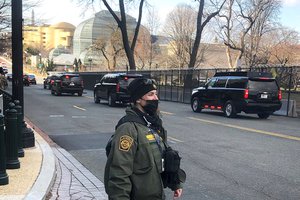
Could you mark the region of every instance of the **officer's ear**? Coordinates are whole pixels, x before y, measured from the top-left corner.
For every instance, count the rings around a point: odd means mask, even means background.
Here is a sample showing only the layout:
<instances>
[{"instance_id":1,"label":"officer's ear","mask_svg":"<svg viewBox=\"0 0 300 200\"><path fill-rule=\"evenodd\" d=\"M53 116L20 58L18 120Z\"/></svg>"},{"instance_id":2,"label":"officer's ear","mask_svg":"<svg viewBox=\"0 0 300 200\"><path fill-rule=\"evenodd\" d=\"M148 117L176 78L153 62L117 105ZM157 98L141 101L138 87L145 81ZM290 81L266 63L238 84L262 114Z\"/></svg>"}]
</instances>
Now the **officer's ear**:
<instances>
[{"instance_id":1,"label":"officer's ear","mask_svg":"<svg viewBox=\"0 0 300 200\"><path fill-rule=\"evenodd\" d=\"M137 102L135 103L139 103L140 104L141 103L140 99L135 101Z\"/></svg>"}]
</instances>

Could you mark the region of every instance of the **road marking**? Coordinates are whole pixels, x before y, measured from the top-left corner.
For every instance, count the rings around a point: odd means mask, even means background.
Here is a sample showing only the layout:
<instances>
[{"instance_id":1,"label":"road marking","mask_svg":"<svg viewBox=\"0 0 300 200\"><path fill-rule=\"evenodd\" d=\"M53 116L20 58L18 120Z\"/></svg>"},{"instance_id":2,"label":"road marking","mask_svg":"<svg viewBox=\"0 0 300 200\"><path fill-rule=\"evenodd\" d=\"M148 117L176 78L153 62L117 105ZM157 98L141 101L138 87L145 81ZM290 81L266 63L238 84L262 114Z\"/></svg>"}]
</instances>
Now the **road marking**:
<instances>
[{"instance_id":1,"label":"road marking","mask_svg":"<svg viewBox=\"0 0 300 200\"><path fill-rule=\"evenodd\" d=\"M266 131L255 129L243 127L229 124L225 124L218 122L207 120L197 118L193 117L186 117L193 120L195 120L212 124L214 124L227 127L234 128L242 130L246 130L246 131L258 133L272 136L281 138L293 140L300 141L300 137L286 135L284 134L272 132Z\"/></svg>"},{"instance_id":2,"label":"road marking","mask_svg":"<svg viewBox=\"0 0 300 200\"><path fill-rule=\"evenodd\" d=\"M86 111L86 109L79 107L75 105L73 105L73 107L78 109L81 110Z\"/></svg>"},{"instance_id":3,"label":"road marking","mask_svg":"<svg viewBox=\"0 0 300 200\"><path fill-rule=\"evenodd\" d=\"M167 136L169 140L170 139L173 140L177 142L184 142L180 140L169 136Z\"/></svg>"},{"instance_id":4,"label":"road marking","mask_svg":"<svg viewBox=\"0 0 300 200\"><path fill-rule=\"evenodd\" d=\"M164 111L160 111L161 113L169 115L173 115L174 113Z\"/></svg>"},{"instance_id":5,"label":"road marking","mask_svg":"<svg viewBox=\"0 0 300 200\"><path fill-rule=\"evenodd\" d=\"M49 117L54 118L64 117L64 115L49 115Z\"/></svg>"},{"instance_id":6,"label":"road marking","mask_svg":"<svg viewBox=\"0 0 300 200\"><path fill-rule=\"evenodd\" d=\"M85 116L72 116L72 118L88 118Z\"/></svg>"},{"instance_id":7,"label":"road marking","mask_svg":"<svg viewBox=\"0 0 300 200\"><path fill-rule=\"evenodd\" d=\"M87 96L83 96L90 99L94 99L94 97Z\"/></svg>"}]
</instances>

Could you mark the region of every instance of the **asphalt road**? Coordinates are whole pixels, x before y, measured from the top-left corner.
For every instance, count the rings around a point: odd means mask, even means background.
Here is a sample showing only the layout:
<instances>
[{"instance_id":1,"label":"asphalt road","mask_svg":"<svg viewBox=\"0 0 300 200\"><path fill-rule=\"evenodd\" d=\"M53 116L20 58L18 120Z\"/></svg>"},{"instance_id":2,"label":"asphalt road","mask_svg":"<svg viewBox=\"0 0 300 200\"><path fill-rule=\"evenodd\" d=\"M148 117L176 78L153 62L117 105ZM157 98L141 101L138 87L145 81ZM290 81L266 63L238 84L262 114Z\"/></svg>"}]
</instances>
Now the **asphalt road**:
<instances>
[{"instance_id":1,"label":"asphalt road","mask_svg":"<svg viewBox=\"0 0 300 200\"><path fill-rule=\"evenodd\" d=\"M211 200L280 200L300 200L300 123L299 118L288 118L281 116L272 116L266 120L261 120L255 115L241 115L236 119L225 118L222 113L208 111L200 113L193 113L189 105L171 102L161 102L162 117L169 136L169 143L180 152L182 159L182 166L187 173L187 178L182 199L187 200L196 200L200 199ZM87 91L82 97L66 95L62 96L52 96L49 90L42 89L42 85L37 85L24 88L25 115L35 124L46 133L58 144L67 150L101 180L103 180L103 172L106 160L105 147L107 141L113 132L115 124L124 113L125 107L121 106L112 108L105 103L94 104L91 91ZM170 200L170 192L166 192Z\"/></svg>"}]
</instances>

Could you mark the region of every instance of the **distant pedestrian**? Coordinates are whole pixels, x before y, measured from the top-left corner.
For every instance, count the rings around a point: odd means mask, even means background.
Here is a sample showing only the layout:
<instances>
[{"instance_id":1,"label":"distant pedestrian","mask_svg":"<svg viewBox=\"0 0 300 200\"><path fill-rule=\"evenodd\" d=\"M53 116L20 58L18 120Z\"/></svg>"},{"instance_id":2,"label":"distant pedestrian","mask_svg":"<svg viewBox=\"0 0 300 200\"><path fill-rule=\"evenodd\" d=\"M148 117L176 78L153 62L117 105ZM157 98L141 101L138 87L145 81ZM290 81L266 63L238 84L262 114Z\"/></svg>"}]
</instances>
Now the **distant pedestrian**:
<instances>
[{"instance_id":1,"label":"distant pedestrian","mask_svg":"<svg viewBox=\"0 0 300 200\"><path fill-rule=\"evenodd\" d=\"M180 158L177 152L171 149L167 143L167 131L163 128L161 118L159 117L157 89L154 81L150 79L141 78L133 80L128 87L134 105L126 109L126 115L120 119L116 127L116 131L107 147L108 158L106 164L104 182L106 191L110 200L165 200L164 187L170 187L174 192L174 199L179 198L182 194L182 188L181 183L185 181L185 175L184 171L180 169ZM172 162L166 161L171 159Z\"/></svg>"}]
</instances>

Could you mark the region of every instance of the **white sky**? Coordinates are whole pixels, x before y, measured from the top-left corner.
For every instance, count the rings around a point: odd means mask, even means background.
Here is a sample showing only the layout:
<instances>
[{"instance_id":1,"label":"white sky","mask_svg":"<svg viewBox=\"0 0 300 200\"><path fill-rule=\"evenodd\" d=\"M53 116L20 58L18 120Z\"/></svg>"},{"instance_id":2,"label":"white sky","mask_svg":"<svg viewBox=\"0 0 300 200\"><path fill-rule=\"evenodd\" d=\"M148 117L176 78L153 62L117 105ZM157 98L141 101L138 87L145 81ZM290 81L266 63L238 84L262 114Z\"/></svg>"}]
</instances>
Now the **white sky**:
<instances>
[{"instance_id":1,"label":"white sky","mask_svg":"<svg viewBox=\"0 0 300 200\"><path fill-rule=\"evenodd\" d=\"M97 12L101 10L101 8L95 11L90 10L84 13L84 16L81 16L83 8L78 7L77 0L44 0L43 5L39 8L34 9L36 19L42 18L46 20L45 23L52 24L60 22L68 22L76 26L86 19L91 18L95 12ZM295 29L300 33L300 0L283 0L283 5L280 16L282 25ZM149 0L157 9L158 14L161 20L162 25L166 16L177 4L187 2L189 1L184 0ZM133 11L132 16L137 18ZM194 0L190 0L189 2L194 2ZM102 9L106 9L103 5ZM143 19L145 19L145 15L143 15Z\"/></svg>"}]
</instances>

